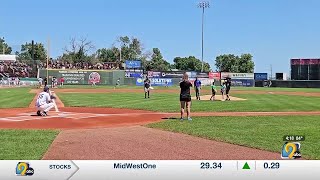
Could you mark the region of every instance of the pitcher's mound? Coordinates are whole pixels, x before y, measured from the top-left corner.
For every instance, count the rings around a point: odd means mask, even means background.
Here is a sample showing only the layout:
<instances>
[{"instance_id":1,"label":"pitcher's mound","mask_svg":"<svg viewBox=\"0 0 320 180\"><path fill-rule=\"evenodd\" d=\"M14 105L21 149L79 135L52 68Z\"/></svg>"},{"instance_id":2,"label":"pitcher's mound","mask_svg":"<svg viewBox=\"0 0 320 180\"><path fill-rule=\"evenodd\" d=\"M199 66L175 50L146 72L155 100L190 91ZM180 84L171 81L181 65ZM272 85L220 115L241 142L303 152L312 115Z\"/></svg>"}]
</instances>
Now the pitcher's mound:
<instances>
[{"instance_id":1,"label":"pitcher's mound","mask_svg":"<svg viewBox=\"0 0 320 180\"><path fill-rule=\"evenodd\" d=\"M207 101L210 100L211 96L212 95L203 95L205 96L200 96L200 99L203 100ZM246 99L234 97L232 96L230 96L231 101L241 101L246 100ZM215 98L216 101L223 101L222 98L222 96L220 95L216 95ZM192 97L193 100L196 100L196 97ZM226 99L226 96L225 97Z\"/></svg>"}]
</instances>

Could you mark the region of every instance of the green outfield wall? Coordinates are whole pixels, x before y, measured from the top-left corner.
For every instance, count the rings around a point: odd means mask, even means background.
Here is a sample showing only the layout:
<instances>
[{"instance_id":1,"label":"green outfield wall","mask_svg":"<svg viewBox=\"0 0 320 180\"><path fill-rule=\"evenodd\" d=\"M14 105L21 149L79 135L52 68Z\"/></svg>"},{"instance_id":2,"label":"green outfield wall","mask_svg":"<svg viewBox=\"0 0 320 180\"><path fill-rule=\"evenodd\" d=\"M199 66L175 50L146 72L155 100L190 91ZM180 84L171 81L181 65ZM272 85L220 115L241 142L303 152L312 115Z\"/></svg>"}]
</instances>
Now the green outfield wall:
<instances>
[{"instance_id":1,"label":"green outfield wall","mask_svg":"<svg viewBox=\"0 0 320 180\"><path fill-rule=\"evenodd\" d=\"M43 78L47 77L47 72L48 70L49 83L50 84L51 83L50 79L53 77L59 78L63 77L65 81L64 84L69 85L85 85L95 83L98 85L115 85L118 79L120 78L120 84L124 84L125 71L117 70L72 70L68 69L64 70L60 69L53 69L45 70L47 69L40 69L38 73L38 77L42 77Z\"/></svg>"}]
</instances>

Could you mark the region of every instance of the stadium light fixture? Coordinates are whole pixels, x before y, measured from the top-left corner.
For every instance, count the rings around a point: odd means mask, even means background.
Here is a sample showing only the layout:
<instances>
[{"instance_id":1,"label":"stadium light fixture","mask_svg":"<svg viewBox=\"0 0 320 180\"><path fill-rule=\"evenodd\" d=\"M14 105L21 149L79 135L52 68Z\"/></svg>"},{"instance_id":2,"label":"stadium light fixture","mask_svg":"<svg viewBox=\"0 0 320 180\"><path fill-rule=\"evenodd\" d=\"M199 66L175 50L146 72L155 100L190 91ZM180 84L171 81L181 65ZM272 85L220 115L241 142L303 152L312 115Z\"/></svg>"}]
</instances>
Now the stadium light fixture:
<instances>
[{"instance_id":1,"label":"stadium light fixture","mask_svg":"<svg viewBox=\"0 0 320 180\"><path fill-rule=\"evenodd\" d=\"M201 55L202 65L201 72L203 72L204 66L203 55L204 57L204 18L205 10L206 8L210 8L210 4L209 1L202 1L198 3L198 8L201 8L202 10L202 57Z\"/></svg>"}]
</instances>

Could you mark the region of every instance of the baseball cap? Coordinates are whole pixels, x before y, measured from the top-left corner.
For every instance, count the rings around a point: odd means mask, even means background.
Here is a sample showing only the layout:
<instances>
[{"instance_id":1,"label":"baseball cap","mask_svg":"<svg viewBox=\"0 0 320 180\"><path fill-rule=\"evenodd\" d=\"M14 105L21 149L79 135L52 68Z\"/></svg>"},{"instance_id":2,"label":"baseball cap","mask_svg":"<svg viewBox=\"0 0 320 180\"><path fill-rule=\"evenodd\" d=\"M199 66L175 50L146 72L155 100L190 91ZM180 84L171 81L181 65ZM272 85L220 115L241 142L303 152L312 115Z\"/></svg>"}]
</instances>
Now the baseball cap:
<instances>
[{"instance_id":1,"label":"baseball cap","mask_svg":"<svg viewBox=\"0 0 320 180\"><path fill-rule=\"evenodd\" d=\"M49 91L49 87L47 86L45 86L44 89L45 92Z\"/></svg>"}]
</instances>

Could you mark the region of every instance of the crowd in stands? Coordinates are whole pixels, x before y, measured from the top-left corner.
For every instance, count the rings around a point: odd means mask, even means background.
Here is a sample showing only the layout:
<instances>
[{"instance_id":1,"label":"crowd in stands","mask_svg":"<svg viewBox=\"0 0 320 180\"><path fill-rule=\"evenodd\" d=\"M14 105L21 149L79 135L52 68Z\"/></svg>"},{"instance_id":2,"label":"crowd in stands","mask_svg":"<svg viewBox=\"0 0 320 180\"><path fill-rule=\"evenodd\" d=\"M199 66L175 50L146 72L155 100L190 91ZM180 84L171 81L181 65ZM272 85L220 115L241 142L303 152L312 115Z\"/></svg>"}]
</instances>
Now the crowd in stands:
<instances>
[{"instance_id":1,"label":"crowd in stands","mask_svg":"<svg viewBox=\"0 0 320 180\"><path fill-rule=\"evenodd\" d=\"M55 61L53 62L49 62L48 66L49 66L50 69L70 69L85 70L89 69L104 70L112 70L119 69L119 66L115 63L100 63L94 64L82 62L78 63L71 63L59 61ZM38 67L39 68L46 68L46 64L42 63L40 63Z\"/></svg>"},{"instance_id":2,"label":"crowd in stands","mask_svg":"<svg viewBox=\"0 0 320 180\"><path fill-rule=\"evenodd\" d=\"M28 66L27 64L16 61L15 62L9 61L10 62L4 61L0 61L0 74L1 72L2 76L15 77L29 77L31 72L32 72L32 67Z\"/></svg>"},{"instance_id":3,"label":"crowd in stands","mask_svg":"<svg viewBox=\"0 0 320 180\"><path fill-rule=\"evenodd\" d=\"M35 68L38 68L35 70L33 72L33 68L25 63L23 63L18 61L12 62L14 61L0 61L0 77L23 77L21 78L30 77L36 77L36 75L37 69L45 69L47 68L47 64L42 62L38 63ZM86 69L93 70L114 70L119 69L119 65L115 63L99 63L95 64L80 62L82 63L71 63L59 61L50 61L48 65L50 69L67 69L84 70L88 70Z\"/></svg>"}]
</instances>

